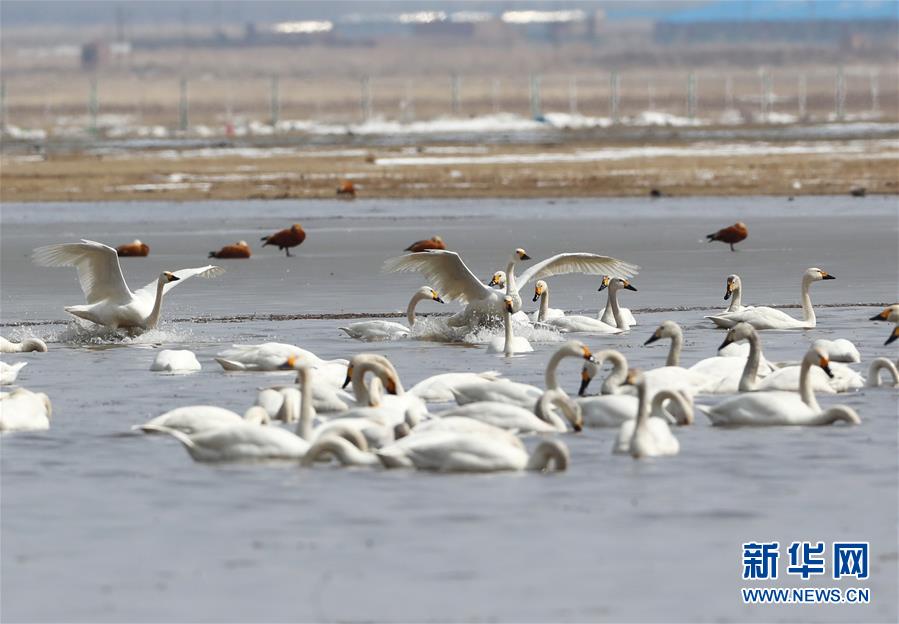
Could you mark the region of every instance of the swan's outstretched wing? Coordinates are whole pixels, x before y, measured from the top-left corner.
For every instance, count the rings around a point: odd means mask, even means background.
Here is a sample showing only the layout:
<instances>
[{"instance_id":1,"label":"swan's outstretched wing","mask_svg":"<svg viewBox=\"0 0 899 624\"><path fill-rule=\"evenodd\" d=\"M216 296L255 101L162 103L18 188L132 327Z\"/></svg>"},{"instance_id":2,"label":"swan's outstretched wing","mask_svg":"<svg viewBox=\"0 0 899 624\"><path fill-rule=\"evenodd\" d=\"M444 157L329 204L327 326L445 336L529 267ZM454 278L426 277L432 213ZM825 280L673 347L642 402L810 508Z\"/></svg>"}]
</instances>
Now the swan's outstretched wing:
<instances>
[{"instance_id":1,"label":"swan's outstretched wing","mask_svg":"<svg viewBox=\"0 0 899 624\"><path fill-rule=\"evenodd\" d=\"M531 280L562 274L579 273L598 275L608 275L625 279L629 278L637 273L639 266L614 258L591 253L575 252L558 254L533 265L526 270L517 278L516 283L519 291Z\"/></svg>"},{"instance_id":2,"label":"swan's outstretched wing","mask_svg":"<svg viewBox=\"0 0 899 624\"><path fill-rule=\"evenodd\" d=\"M124 303L129 302L133 297L123 277L116 250L104 244L82 239L82 243L60 244L35 248L32 257L37 266L55 267L72 266L76 267L81 287L89 304L105 300Z\"/></svg>"},{"instance_id":3,"label":"swan's outstretched wing","mask_svg":"<svg viewBox=\"0 0 899 624\"><path fill-rule=\"evenodd\" d=\"M383 266L385 272L418 272L424 275L427 280L444 299L461 300L467 302L479 300L489 296L493 291L479 280L464 263L456 252L436 250L414 253L388 259Z\"/></svg>"},{"instance_id":4,"label":"swan's outstretched wing","mask_svg":"<svg viewBox=\"0 0 899 624\"><path fill-rule=\"evenodd\" d=\"M214 265L209 265L202 267L192 268L175 271L173 273L179 280L171 281L164 285L164 294L166 294L172 289L191 277L198 276L206 278L211 278L219 276L225 272L224 268ZM157 280L154 280L135 292L135 296L149 296L155 299L157 284Z\"/></svg>"}]
</instances>

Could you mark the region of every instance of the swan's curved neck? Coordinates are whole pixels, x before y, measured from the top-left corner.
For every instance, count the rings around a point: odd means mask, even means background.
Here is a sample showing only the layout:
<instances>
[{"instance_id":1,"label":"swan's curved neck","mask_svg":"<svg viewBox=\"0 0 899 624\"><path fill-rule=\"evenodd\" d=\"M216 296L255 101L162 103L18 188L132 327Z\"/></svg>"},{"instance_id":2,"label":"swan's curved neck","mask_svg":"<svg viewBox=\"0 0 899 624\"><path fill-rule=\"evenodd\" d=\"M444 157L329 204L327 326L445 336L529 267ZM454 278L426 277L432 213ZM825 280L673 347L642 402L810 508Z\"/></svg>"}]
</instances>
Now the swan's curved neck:
<instances>
[{"instance_id":1,"label":"swan's curved neck","mask_svg":"<svg viewBox=\"0 0 899 624\"><path fill-rule=\"evenodd\" d=\"M801 299L803 314L803 321L812 327L816 326L816 317L813 308L809 291L812 280L804 275L802 282L801 291Z\"/></svg>"},{"instance_id":2,"label":"swan's curved neck","mask_svg":"<svg viewBox=\"0 0 899 624\"><path fill-rule=\"evenodd\" d=\"M666 366L671 366L675 367L679 366L680 357L683 343L683 334L679 326L671 337L671 343L666 362Z\"/></svg>"},{"instance_id":3,"label":"swan's curved neck","mask_svg":"<svg viewBox=\"0 0 899 624\"><path fill-rule=\"evenodd\" d=\"M550 389L543 393L537 402L534 411L537 417L551 425L559 431L565 431L567 428L564 421L558 414L554 408L561 408L573 428L577 420L576 409L575 405L571 400L562 390L556 389Z\"/></svg>"},{"instance_id":4,"label":"swan's curved neck","mask_svg":"<svg viewBox=\"0 0 899 624\"><path fill-rule=\"evenodd\" d=\"M617 292L618 288L615 286L610 284L609 289L609 304L611 305L612 313L617 328L623 331L629 331L629 326L621 314L618 302Z\"/></svg>"},{"instance_id":5,"label":"swan's curved neck","mask_svg":"<svg viewBox=\"0 0 899 624\"><path fill-rule=\"evenodd\" d=\"M365 382L365 377L366 373L370 372L379 377L386 387L393 372L393 379L396 389L395 395L400 395L404 394L404 390L398 376L388 366L377 360L371 359L367 359L355 364L353 368L352 381L354 396L357 403L362 406L367 406L370 404L371 396Z\"/></svg>"},{"instance_id":6,"label":"swan's curved neck","mask_svg":"<svg viewBox=\"0 0 899 624\"><path fill-rule=\"evenodd\" d=\"M567 470L568 457L565 451L561 447L559 442L554 440L547 440L542 443L535 449L526 466L526 470L535 470L539 471L546 470L552 462L556 471Z\"/></svg>"},{"instance_id":7,"label":"swan's curved neck","mask_svg":"<svg viewBox=\"0 0 899 624\"><path fill-rule=\"evenodd\" d=\"M638 399L638 407L635 427L634 431L645 429L648 425L647 421L649 416L650 406L647 397L648 391L645 383L640 383L636 386Z\"/></svg>"},{"instance_id":8,"label":"swan's curved neck","mask_svg":"<svg viewBox=\"0 0 899 624\"><path fill-rule=\"evenodd\" d=\"M652 399L650 411L650 415L666 419L666 415L663 409L663 405L665 401L672 401L677 404L679 411L678 415L682 417L678 420L679 424L690 424L692 421L692 408L687 400L681 393L667 389L663 389L656 393Z\"/></svg>"},{"instance_id":9,"label":"swan's curved neck","mask_svg":"<svg viewBox=\"0 0 899 624\"><path fill-rule=\"evenodd\" d=\"M747 337L750 347L749 354L740 379L738 388L740 392L747 392L755 390L757 385L757 375L761 357L761 347L759 338L757 333L753 332Z\"/></svg>"},{"instance_id":10,"label":"swan's curved neck","mask_svg":"<svg viewBox=\"0 0 899 624\"><path fill-rule=\"evenodd\" d=\"M548 289L545 289L540 296L540 302L538 316L538 322L544 321L548 312L549 302L549 294Z\"/></svg>"},{"instance_id":11,"label":"swan's curved neck","mask_svg":"<svg viewBox=\"0 0 899 624\"><path fill-rule=\"evenodd\" d=\"M557 369L563 359L570 356L560 349L550 357L545 370L545 388L548 390L556 390L560 389L557 377Z\"/></svg>"},{"instance_id":12,"label":"swan's curved neck","mask_svg":"<svg viewBox=\"0 0 899 624\"><path fill-rule=\"evenodd\" d=\"M836 422L841 421L851 424L856 424L857 420L853 415L848 412L844 405L836 405L818 414L816 414L813 420L813 424L819 424L821 425L832 424Z\"/></svg>"},{"instance_id":13,"label":"swan's curved neck","mask_svg":"<svg viewBox=\"0 0 899 624\"><path fill-rule=\"evenodd\" d=\"M147 318L145 324L147 329L152 329L156 327L158 323L161 311L161 306L164 293L164 288L166 281L164 277L160 276L157 282L157 290L154 305L150 314Z\"/></svg>"},{"instance_id":14,"label":"swan's curved neck","mask_svg":"<svg viewBox=\"0 0 899 624\"><path fill-rule=\"evenodd\" d=\"M416 318L415 313L415 309L419 301L421 301L430 297L422 293L416 292L411 299L407 307L406 317L410 328L414 325Z\"/></svg>"},{"instance_id":15,"label":"swan's curved neck","mask_svg":"<svg viewBox=\"0 0 899 624\"><path fill-rule=\"evenodd\" d=\"M312 465L323 456L332 455L344 466L366 465L370 463L367 453L361 450L352 443L342 437L329 435L316 442L307 452L302 461L303 465L308 466Z\"/></svg>"},{"instance_id":16,"label":"swan's curved neck","mask_svg":"<svg viewBox=\"0 0 899 624\"><path fill-rule=\"evenodd\" d=\"M810 372L812 363L803 359L800 370L799 388L800 396L803 402L815 412L821 412L820 407L815 397L810 377Z\"/></svg>"},{"instance_id":17,"label":"swan's curved neck","mask_svg":"<svg viewBox=\"0 0 899 624\"><path fill-rule=\"evenodd\" d=\"M616 351L610 351L605 353L604 359L612 362L613 369L603 382L601 389L601 394L619 394L621 385L627 376L627 362L624 356L620 353Z\"/></svg>"},{"instance_id":18,"label":"swan's curved neck","mask_svg":"<svg viewBox=\"0 0 899 624\"><path fill-rule=\"evenodd\" d=\"M508 310L504 310L504 328L505 332L504 347L504 356L511 356L513 352L512 346L513 338L511 314Z\"/></svg>"},{"instance_id":19,"label":"swan's curved neck","mask_svg":"<svg viewBox=\"0 0 899 624\"><path fill-rule=\"evenodd\" d=\"M516 263L514 260L510 260L507 266L506 273L506 295L512 295L517 294L517 287L515 282L515 278L514 271Z\"/></svg>"},{"instance_id":20,"label":"swan's curved neck","mask_svg":"<svg viewBox=\"0 0 899 624\"><path fill-rule=\"evenodd\" d=\"M302 385L300 392L300 415L296 430L296 434L307 441L311 441L312 431L313 408L312 387L312 372L308 367L302 367L298 373L298 377Z\"/></svg>"},{"instance_id":21,"label":"swan's curved neck","mask_svg":"<svg viewBox=\"0 0 899 624\"><path fill-rule=\"evenodd\" d=\"M888 358L880 357L873 360L869 368L867 384L870 387L878 387L882 384L881 377L881 371L886 370L892 378L892 386L899 385L899 370Z\"/></svg>"},{"instance_id":22,"label":"swan's curved neck","mask_svg":"<svg viewBox=\"0 0 899 624\"><path fill-rule=\"evenodd\" d=\"M607 294L607 299L605 307L601 310L599 314L598 319L607 324L617 326L613 313L612 309L611 300L611 290Z\"/></svg>"},{"instance_id":23,"label":"swan's curved neck","mask_svg":"<svg viewBox=\"0 0 899 624\"><path fill-rule=\"evenodd\" d=\"M734 312L738 311L742 308L741 291L741 286L737 284L731 292L731 298L729 307L727 308L727 312Z\"/></svg>"}]
</instances>

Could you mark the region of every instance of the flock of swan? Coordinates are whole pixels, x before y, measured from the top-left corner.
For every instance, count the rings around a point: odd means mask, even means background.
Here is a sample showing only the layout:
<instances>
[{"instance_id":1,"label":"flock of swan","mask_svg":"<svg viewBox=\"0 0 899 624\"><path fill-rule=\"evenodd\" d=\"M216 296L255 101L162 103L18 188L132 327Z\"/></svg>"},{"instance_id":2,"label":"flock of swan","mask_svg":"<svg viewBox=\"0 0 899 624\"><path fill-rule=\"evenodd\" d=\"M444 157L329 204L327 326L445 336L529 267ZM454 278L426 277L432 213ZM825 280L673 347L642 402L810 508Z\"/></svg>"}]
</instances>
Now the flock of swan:
<instances>
[{"instance_id":1,"label":"flock of swan","mask_svg":"<svg viewBox=\"0 0 899 624\"><path fill-rule=\"evenodd\" d=\"M611 451L641 458L676 455L680 448L675 428L691 426L698 411L716 426L804 426L861 423L859 415L845 404L822 409L814 395L848 392L881 385L884 371L899 388L897 365L884 357L871 361L867 380L848 364L861 362L857 348L846 340L815 340L796 361L771 362L762 353L761 331L815 328L816 320L809 292L813 283L835 277L819 268L808 268L801 277L802 320L775 308L743 305L743 283L738 275L727 276L725 295L729 308L706 318L727 332L716 354L690 365L682 363L683 329L670 319L648 332L644 344L670 341L666 359L658 367L642 370L630 369L623 353L613 349L592 350L583 340L569 339L546 362L543 387L510 380L495 371L442 373L419 380L407 390L387 356L362 352L349 359L324 359L301 347L282 343L230 346L214 357L223 371L296 371L295 382L260 388L255 401L242 415L213 405L184 405L134 427L139 432L170 435L198 462L289 462L309 466L331 460L347 466L415 469L446 472L538 471L565 470L571 461L564 437L593 427L618 428ZM416 289L407 307L406 324L384 320L361 321L339 328L351 338L363 341L407 340L416 338L416 306L422 301L463 303L465 308L444 320L448 328L502 327L503 333L488 342L486 351L507 357L534 352L531 343L515 331L529 325L557 334L595 336L633 332L639 321L617 301L621 292L637 290L630 280L640 267L615 258L589 253L562 253L536 263L517 276L518 266L531 258L519 247L487 284L480 281L457 253L441 249L413 252L385 261L385 272L419 272L431 285ZM155 281L134 292L125 282L115 249L97 242L86 241L36 248L32 259L42 267L75 267L87 304L65 307L71 315L106 327L134 332L158 326L164 294L193 276L214 277L223 271L214 265L161 273ZM550 308L547 278L568 272L602 276L598 290L608 290L607 305L593 317ZM49 429L52 409L48 395L19 387L0 393L0 431ZM191 350L161 350L150 370L173 373L197 371L203 367ZM571 397L560 384L559 367L564 360L580 361L580 389ZM34 338L17 344L0 338L1 352L48 351L45 343ZM896 324L886 344L899 337L899 305L892 305L871 318ZM25 363L1 363L0 384L12 385ZM531 282L538 309L530 316L522 311L524 288ZM596 395L588 395L591 381L609 365ZM522 439L539 435L539 441L530 454Z\"/></svg>"}]
</instances>

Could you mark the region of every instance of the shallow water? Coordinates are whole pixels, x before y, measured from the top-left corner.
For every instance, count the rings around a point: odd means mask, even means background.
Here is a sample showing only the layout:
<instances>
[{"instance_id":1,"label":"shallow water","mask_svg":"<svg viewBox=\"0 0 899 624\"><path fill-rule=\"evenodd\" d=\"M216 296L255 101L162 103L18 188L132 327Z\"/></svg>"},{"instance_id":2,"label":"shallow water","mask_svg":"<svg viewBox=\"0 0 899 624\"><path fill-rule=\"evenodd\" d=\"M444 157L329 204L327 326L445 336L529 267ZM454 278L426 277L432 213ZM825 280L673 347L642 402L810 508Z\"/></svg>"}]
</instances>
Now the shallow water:
<instances>
[{"instance_id":1,"label":"shallow water","mask_svg":"<svg viewBox=\"0 0 899 624\"><path fill-rule=\"evenodd\" d=\"M242 411L254 400L256 387L288 378L280 374L224 374L210 358L226 345L274 340L298 344L328 359L365 351L384 353L395 363L407 387L426 375L453 370L499 370L515 380L542 384L542 370L556 343L535 344L536 353L504 361L476 346L417 341L367 345L341 335L342 318L273 320L265 316L399 311L421 279L414 275L392 276L379 273L380 262L417 239L440 233L484 279L503 264L509 250L522 245L537 259L569 248L601 252L643 265L623 303L634 309L640 324L623 337L584 337L591 348L619 347L633 366L652 367L664 362L665 346L641 346L660 320L673 317L686 329L685 364L713 354L724 333L710 329L702 315L723 307L724 276L737 271L743 278L746 304L797 303L800 272L817 265L839 277L813 286L819 328L806 332L764 332L764 353L772 360L799 359L811 338L844 336L857 343L865 363L877 355L896 357L896 348L882 346L890 327L865 320L877 310L865 304L897 300L897 208L895 198L842 198L646 200L273 202L2 206L0 319L4 336L50 338L50 353L5 356L6 361L28 360L20 383L51 395L54 421L49 431L0 437L2 476L2 607L3 621L184 621L311 620L718 621L722 620L891 621L897 620L897 390L873 389L819 400L852 405L864 419L861 427L715 429L700 414L695 426L676 430L683 449L678 457L640 462L610 454L614 430L591 430L567 438L573 463L565 475L452 476L380 471L196 465L174 440L130 434L129 427L176 406L207 402ZM165 270L202 265L206 251L237 239L253 240L298 219L310 234L294 259L260 249L250 262L222 262L229 271L218 280L190 280L166 299L163 328L124 343L75 334L60 308L82 301L74 270L34 268L26 256L34 246L86 237L117 244L138 236L153 247L150 258L123 260L125 279L138 287ZM871 605L754 607L740 601L741 543L750 540L871 541ZM553 277L552 306L593 312L605 298L593 277ZM192 376L165 376L147 371L159 347L194 349L205 369ZM722 245L701 243L703 235L738 219L748 222L751 237L732 254ZM778 586L852 586L825 578L807 581L785 575L784 551ZM577 389L579 366L568 362L561 371L566 388ZM195 322L170 319L254 315L256 320ZM421 312L457 309L424 303Z\"/></svg>"}]
</instances>

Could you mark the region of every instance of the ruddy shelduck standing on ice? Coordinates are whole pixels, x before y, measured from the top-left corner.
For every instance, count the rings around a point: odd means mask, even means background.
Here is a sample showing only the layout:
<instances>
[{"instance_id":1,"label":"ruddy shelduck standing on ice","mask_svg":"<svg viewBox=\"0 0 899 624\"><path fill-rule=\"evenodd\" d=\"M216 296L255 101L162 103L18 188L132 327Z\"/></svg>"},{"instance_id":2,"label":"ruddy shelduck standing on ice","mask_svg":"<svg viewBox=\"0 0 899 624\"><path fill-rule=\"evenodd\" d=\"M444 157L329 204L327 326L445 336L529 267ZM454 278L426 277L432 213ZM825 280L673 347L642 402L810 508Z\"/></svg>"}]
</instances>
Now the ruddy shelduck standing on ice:
<instances>
[{"instance_id":1,"label":"ruddy shelduck standing on ice","mask_svg":"<svg viewBox=\"0 0 899 624\"><path fill-rule=\"evenodd\" d=\"M720 241L729 244L731 251L735 251L733 245L747 238L748 234L748 228L743 222L738 222L733 225L722 229L712 234L707 235L708 241Z\"/></svg>"},{"instance_id":2,"label":"ruddy shelduck standing on ice","mask_svg":"<svg viewBox=\"0 0 899 624\"><path fill-rule=\"evenodd\" d=\"M298 224L293 224L290 228L279 231L272 235L260 238L264 242L263 247L269 245L277 246L281 250L285 250L287 257L292 257L288 249L300 245L305 240L306 235L302 227Z\"/></svg>"}]
</instances>

